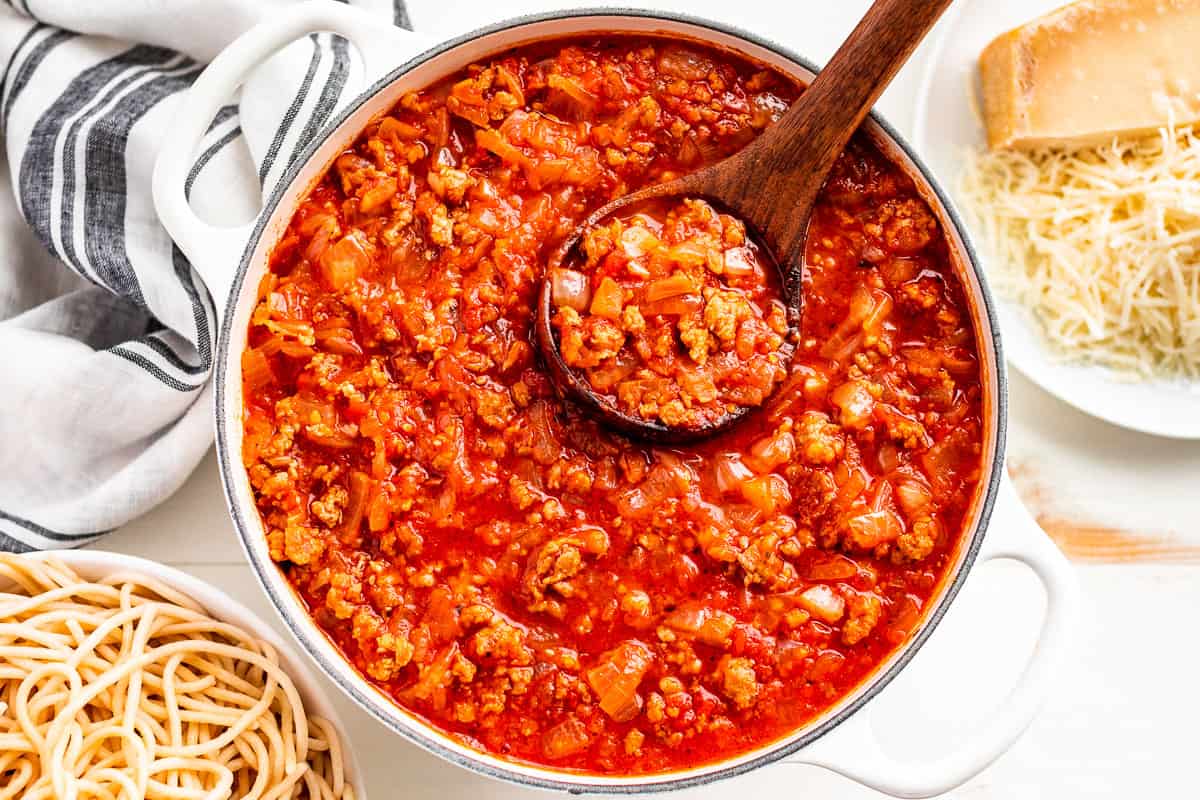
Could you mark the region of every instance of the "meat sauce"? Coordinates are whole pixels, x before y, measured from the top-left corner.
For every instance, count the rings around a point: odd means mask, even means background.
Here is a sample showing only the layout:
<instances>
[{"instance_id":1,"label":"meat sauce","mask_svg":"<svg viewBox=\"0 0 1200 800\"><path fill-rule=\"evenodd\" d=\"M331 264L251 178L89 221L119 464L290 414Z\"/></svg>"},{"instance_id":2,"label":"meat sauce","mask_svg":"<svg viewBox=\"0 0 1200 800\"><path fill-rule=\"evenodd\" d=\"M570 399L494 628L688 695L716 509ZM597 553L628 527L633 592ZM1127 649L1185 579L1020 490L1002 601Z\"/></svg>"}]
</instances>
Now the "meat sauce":
<instances>
[{"instance_id":1,"label":"meat sauce","mask_svg":"<svg viewBox=\"0 0 1200 800\"><path fill-rule=\"evenodd\" d=\"M693 767L745 753L797 730L851 691L912 635L953 561L981 473L982 395L975 332L938 223L908 178L860 136L840 158L814 212L806 254L804 316L794 358L767 405L726 435L684 448L654 448L611 434L556 396L532 343L535 298L549 252L591 211L620 194L692 170L736 152L779 116L800 90L790 79L735 55L655 37L605 36L545 42L509 51L404 98L341 154L303 201L273 253L243 351L244 461L275 561L350 662L405 709L471 747L513 760L593 773L638 775Z\"/></svg>"},{"instance_id":2,"label":"meat sauce","mask_svg":"<svg viewBox=\"0 0 1200 800\"><path fill-rule=\"evenodd\" d=\"M626 415L680 429L703 429L762 404L787 374L789 317L782 297L778 270L747 234L744 223L697 198L670 198L640 205L632 214L601 222L582 235L583 257L551 272L552 325L564 363L584 374L589 386L602 402Z\"/></svg>"}]
</instances>

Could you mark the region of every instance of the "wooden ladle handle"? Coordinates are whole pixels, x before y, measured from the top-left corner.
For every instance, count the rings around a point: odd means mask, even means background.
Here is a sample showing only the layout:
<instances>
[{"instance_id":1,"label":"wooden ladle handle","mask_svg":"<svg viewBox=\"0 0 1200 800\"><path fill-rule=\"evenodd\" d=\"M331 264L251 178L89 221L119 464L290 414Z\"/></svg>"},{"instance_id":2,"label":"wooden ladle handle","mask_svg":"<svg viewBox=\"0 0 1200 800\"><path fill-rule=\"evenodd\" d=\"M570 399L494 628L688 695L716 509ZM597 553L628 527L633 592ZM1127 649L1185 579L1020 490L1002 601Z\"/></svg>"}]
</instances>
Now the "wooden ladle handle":
<instances>
[{"instance_id":1,"label":"wooden ladle handle","mask_svg":"<svg viewBox=\"0 0 1200 800\"><path fill-rule=\"evenodd\" d=\"M798 100L757 138L736 154L706 168L620 196L595 211L554 249L538 298L536 330L539 348L558 389L616 430L653 441L671 443L693 441L729 427L756 409L757 405L732 405L722 419L696 427L674 426L621 411L565 361L552 326L552 276L581 241L584 232L619 213L656 199L695 197L715 202L754 229L776 262L783 285L789 335L778 356L789 363L800 335L803 304L803 251L811 210L831 168L889 81L953 0L876 0L863 19Z\"/></svg>"},{"instance_id":2,"label":"wooden ladle handle","mask_svg":"<svg viewBox=\"0 0 1200 800\"><path fill-rule=\"evenodd\" d=\"M708 171L694 172L695 191L720 197L745 218L754 221L781 265L799 263L809 214L826 175L886 85L953 0L876 0L846 41L791 108L743 151Z\"/></svg>"}]
</instances>

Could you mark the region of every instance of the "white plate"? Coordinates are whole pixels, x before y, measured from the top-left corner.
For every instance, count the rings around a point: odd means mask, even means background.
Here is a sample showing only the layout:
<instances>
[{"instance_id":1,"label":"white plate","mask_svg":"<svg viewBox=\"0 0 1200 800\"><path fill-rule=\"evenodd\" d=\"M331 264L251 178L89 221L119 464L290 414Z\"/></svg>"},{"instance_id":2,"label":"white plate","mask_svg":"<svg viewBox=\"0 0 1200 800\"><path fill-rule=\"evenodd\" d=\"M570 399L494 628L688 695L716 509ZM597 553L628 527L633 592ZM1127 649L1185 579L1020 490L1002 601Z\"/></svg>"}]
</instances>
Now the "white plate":
<instances>
[{"instance_id":1,"label":"white plate","mask_svg":"<svg viewBox=\"0 0 1200 800\"><path fill-rule=\"evenodd\" d=\"M277 653L280 665L292 680L309 714L319 716L330 722L341 740L346 780L353 787L357 800L366 800L366 789L353 746L338 713L326 695L326 691L290 643L286 642L273 628L244 606L216 587L178 569L138 557L92 549L43 551L29 554L30 558L54 558L66 564L86 580L97 580L116 573L129 573L146 576L168 585L194 600L213 618L237 626L252 636L268 642Z\"/></svg>"},{"instance_id":2,"label":"white plate","mask_svg":"<svg viewBox=\"0 0 1200 800\"><path fill-rule=\"evenodd\" d=\"M980 52L994 37L1063 5L1065 0L959 0L939 29L918 92L914 128L914 146L961 208L956 188L965 154L984 145L984 130L972 106L972 95L977 96L977 60ZM1133 430L1181 439L1200 439L1200 382L1156 380L1134 382L1102 367L1064 363L1044 345L1032 314L1019 304L996 298L1004 346L1009 363L1047 391L1090 415ZM979 252L987 272L985 247Z\"/></svg>"}]
</instances>

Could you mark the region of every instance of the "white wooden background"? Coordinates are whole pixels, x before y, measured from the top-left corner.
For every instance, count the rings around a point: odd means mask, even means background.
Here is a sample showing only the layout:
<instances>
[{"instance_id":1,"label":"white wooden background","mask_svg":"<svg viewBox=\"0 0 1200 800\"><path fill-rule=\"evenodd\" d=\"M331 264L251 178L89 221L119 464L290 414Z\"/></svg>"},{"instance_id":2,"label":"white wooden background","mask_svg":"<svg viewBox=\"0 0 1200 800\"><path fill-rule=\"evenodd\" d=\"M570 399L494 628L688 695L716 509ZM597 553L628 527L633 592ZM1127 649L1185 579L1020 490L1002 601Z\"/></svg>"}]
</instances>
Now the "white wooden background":
<instances>
[{"instance_id":1,"label":"white wooden background","mask_svg":"<svg viewBox=\"0 0 1200 800\"><path fill-rule=\"evenodd\" d=\"M1085 613L1070 666L1059 675L1053 696L1025 737L1004 757L950 797L987 799L1197 797L1195 773L1200 692L1196 687L1200 599L1200 443L1174 442L1131 433L1085 417L1013 374L1011 386L1010 467L1027 502L1076 562L1085 593ZM919 659L869 707L887 749L912 760L937 756L1000 702L1032 646L1044 601L1038 583L1019 567L994 563L974 574L963 595ZM161 507L106 539L100 546L171 563L220 586L274 623L276 618L245 565L223 505L214 458L211 453L179 493ZM337 696L374 799L522 798L540 794L487 780L431 757L392 734ZM825 60L869 4L868 0L692 0L686 4L660 0L658 7L729 22L782 42L818 61ZM682 800L739 796L871 798L879 795L817 768L776 764L739 779L676 795ZM425 33L454 34L518 13L561 7L553 1L410 0L414 24ZM916 83L925 58L921 51L880 102L884 114L903 131L910 130Z\"/></svg>"}]
</instances>

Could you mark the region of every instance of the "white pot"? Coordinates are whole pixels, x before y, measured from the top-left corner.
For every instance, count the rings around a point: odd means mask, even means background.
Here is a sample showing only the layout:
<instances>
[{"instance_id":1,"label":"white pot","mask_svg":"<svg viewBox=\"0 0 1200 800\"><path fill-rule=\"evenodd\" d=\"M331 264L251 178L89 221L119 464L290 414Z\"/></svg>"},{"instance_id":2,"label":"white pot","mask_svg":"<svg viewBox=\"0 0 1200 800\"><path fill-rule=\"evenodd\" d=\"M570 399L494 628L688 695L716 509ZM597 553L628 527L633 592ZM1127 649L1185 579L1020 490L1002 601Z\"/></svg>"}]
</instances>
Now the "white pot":
<instances>
[{"instance_id":1,"label":"white pot","mask_svg":"<svg viewBox=\"0 0 1200 800\"><path fill-rule=\"evenodd\" d=\"M1009 748L1031 720L1046 693L1050 675L1064 653L1078 606L1078 588L1069 564L1024 510L1003 473L1006 416L1006 381L993 304L962 222L921 162L882 119L873 115L863 126L885 155L908 171L941 221L974 318L985 393L985 470L956 559L917 632L864 683L821 716L792 735L735 758L687 770L649 776L590 775L513 762L472 750L403 710L354 670L315 623L268 553L267 540L241 460L243 426L240 359L259 282L267 268L268 257L307 191L372 118L391 108L405 92L419 90L481 58L533 40L599 32L650 32L700 41L739 52L807 81L815 68L785 48L726 26L676 15L620 10L579 10L513 19L435 46L412 33L386 26L346 5L313 0L247 32L212 62L189 92L154 171L155 204L165 226L205 280L222 314L215 378L217 445L226 498L246 554L266 592L301 645L343 691L390 729L430 751L476 772L522 784L574 792L626 793L673 789L707 783L780 761L818 764L897 797L928 797L962 784ZM976 562L1008 557L1027 563L1047 587L1048 608L1039 644L1021 679L1001 708L956 750L930 763L900 763L880 751L863 706L906 665L932 632ZM346 37L360 50L368 76L383 76L351 103L298 158L256 220L246 228L222 229L206 224L190 210L183 189L197 144L215 113L252 68L290 42L313 31L333 31Z\"/></svg>"}]
</instances>

